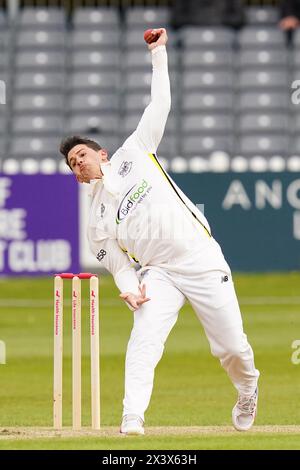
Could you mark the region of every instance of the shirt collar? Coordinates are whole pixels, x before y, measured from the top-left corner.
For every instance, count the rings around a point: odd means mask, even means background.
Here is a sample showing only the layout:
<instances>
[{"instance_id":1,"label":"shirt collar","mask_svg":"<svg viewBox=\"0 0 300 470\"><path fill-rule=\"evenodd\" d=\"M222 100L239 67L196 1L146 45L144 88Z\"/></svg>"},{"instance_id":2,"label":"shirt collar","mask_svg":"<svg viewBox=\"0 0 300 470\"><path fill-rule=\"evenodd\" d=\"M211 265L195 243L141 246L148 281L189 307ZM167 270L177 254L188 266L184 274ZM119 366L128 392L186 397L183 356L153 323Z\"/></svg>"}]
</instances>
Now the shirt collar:
<instances>
[{"instance_id":1,"label":"shirt collar","mask_svg":"<svg viewBox=\"0 0 300 470\"><path fill-rule=\"evenodd\" d=\"M99 179L94 179L90 180L89 196L92 197L94 196L99 187L103 185L103 178L97 178ZM103 175L107 174L109 172L111 165L110 161L106 162L101 162L100 165L101 173L102 171Z\"/></svg>"},{"instance_id":2,"label":"shirt collar","mask_svg":"<svg viewBox=\"0 0 300 470\"><path fill-rule=\"evenodd\" d=\"M95 194L98 188L103 184L102 179L92 179L94 180L90 180L89 189L89 195L91 198L94 197Z\"/></svg>"}]
</instances>

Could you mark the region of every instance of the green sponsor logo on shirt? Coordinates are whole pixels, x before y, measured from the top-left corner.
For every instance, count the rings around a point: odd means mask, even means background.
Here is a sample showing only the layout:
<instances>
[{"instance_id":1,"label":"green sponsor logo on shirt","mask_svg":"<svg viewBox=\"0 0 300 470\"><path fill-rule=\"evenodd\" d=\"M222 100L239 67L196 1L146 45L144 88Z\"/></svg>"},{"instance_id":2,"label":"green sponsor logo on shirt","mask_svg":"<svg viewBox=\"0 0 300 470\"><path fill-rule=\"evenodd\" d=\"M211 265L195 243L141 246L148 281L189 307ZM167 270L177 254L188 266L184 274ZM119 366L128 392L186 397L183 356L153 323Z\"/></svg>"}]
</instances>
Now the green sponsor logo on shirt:
<instances>
[{"instance_id":1,"label":"green sponsor logo on shirt","mask_svg":"<svg viewBox=\"0 0 300 470\"><path fill-rule=\"evenodd\" d=\"M118 209L117 214L116 223L118 224L126 217L136 204L142 200L144 194L151 189L148 183L145 179L140 184L136 184L130 188L130 189L126 194L122 200Z\"/></svg>"}]
</instances>

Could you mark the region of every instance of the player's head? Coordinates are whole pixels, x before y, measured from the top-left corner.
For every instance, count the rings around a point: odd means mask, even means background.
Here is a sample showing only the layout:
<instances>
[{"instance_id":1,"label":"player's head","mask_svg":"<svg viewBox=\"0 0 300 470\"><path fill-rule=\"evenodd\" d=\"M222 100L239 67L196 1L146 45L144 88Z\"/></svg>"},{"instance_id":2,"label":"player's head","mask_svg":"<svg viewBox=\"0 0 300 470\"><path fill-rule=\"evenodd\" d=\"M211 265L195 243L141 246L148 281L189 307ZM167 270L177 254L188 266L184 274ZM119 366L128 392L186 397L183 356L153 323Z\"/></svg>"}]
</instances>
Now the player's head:
<instances>
[{"instance_id":1,"label":"player's head","mask_svg":"<svg viewBox=\"0 0 300 470\"><path fill-rule=\"evenodd\" d=\"M100 167L100 162L106 162L108 159L107 151L100 146L97 142L80 136L70 136L62 140L60 147L60 151L65 158L65 162L70 168L76 177L78 182L84 182L89 183L91 179L101 178L102 175Z\"/></svg>"}]
</instances>

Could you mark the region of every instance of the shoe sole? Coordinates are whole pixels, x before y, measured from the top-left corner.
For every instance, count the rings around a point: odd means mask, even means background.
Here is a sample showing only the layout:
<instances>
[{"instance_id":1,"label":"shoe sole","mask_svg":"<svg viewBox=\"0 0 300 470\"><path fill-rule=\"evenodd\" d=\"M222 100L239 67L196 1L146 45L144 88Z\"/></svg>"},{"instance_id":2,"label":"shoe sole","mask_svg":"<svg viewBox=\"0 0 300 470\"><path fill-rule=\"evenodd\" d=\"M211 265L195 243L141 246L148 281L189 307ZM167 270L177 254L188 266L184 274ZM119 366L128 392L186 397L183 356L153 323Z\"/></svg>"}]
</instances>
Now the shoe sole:
<instances>
[{"instance_id":1,"label":"shoe sole","mask_svg":"<svg viewBox=\"0 0 300 470\"><path fill-rule=\"evenodd\" d=\"M144 435L144 432L138 431L134 431L122 432L120 429L120 434L124 435L125 436L139 436Z\"/></svg>"},{"instance_id":2,"label":"shoe sole","mask_svg":"<svg viewBox=\"0 0 300 470\"><path fill-rule=\"evenodd\" d=\"M123 434L125 436L143 436L145 433L144 429L130 429L130 430L125 432L120 429L120 434Z\"/></svg>"}]
</instances>

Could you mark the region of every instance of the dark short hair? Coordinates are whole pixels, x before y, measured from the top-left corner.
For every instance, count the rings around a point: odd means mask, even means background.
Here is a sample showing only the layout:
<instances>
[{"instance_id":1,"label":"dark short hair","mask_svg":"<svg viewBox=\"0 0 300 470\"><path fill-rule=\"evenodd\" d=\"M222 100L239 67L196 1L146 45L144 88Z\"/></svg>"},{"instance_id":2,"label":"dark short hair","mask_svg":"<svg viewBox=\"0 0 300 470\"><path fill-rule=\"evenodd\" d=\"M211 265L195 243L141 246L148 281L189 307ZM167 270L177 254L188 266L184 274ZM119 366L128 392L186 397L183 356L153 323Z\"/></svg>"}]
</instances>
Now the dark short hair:
<instances>
[{"instance_id":1,"label":"dark short hair","mask_svg":"<svg viewBox=\"0 0 300 470\"><path fill-rule=\"evenodd\" d=\"M77 135L73 136L71 136L64 138L61 142L60 146L60 150L61 154L65 157L65 161L68 166L70 167L68 159L68 155L71 149L76 146L82 144L96 151L98 151L102 149L102 147L96 142L87 138L82 137Z\"/></svg>"}]
</instances>

